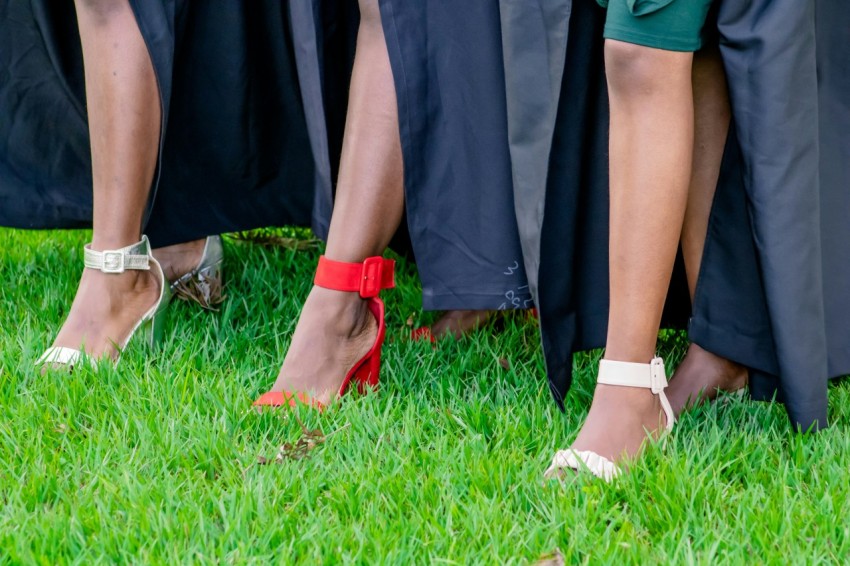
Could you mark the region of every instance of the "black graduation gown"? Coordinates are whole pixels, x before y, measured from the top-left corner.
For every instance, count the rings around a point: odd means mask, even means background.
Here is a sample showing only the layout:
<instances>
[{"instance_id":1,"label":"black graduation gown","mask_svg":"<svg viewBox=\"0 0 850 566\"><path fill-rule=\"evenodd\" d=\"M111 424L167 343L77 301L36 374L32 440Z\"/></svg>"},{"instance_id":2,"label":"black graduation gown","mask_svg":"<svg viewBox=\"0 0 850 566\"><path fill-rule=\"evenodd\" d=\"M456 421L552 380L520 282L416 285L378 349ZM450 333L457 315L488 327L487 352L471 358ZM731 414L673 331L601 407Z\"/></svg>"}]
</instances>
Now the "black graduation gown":
<instances>
[{"instance_id":1,"label":"black graduation gown","mask_svg":"<svg viewBox=\"0 0 850 566\"><path fill-rule=\"evenodd\" d=\"M532 304L525 278L513 202L498 2L490 0L463 2L448 0L413 2L406 0L380 0L380 7L398 98L401 140L404 160L407 226L422 284L425 310L529 308ZM347 26L357 13L338 13L335 25L328 24L327 11L337 3L319 0L292 0L290 4L296 53L311 141L317 161L317 225L325 236L333 197L334 140L340 131L328 124L327 97L334 94L326 85L329 54L322 51L324 30Z\"/></svg>"},{"instance_id":2,"label":"black graduation gown","mask_svg":"<svg viewBox=\"0 0 850 566\"><path fill-rule=\"evenodd\" d=\"M666 312L666 323L689 323L690 338L708 350L750 367L753 396L769 400L777 392L794 424L804 429L827 425L827 378L850 373L850 222L850 178L848 140L850 129L850 50L850 6L837 0L810 2L791 0L720 1L717 24L722 54L729 81L733 121L712 213L697 294L691 311L681 268L674 276ZM605 14L590 0L501 0L511 150L518 219L531 287L538 303L549 380L555 399L561 402L571 383L572 352L604 345L607 326L607 231L607 98L605 90L601 32Z\"/></svg>"},{"instance_id":3,"label":"black graduation gown","mask_svg":"<svg viewBox=\"0 0 850 566\"><path fill-rule=\"evenodd\" d=\"M285 5L278 1L213 3L184 0L130 1L154 66L162 101L163 123L160 159L146 231L154 245L168 245L216 233L274 225L308 225L312 216L314 166L307 135ZM73 5L69 2L0 0L0 225L27 228L71 228L91 225L91 168L81 50Z\"/></svg>"}]
</instances>

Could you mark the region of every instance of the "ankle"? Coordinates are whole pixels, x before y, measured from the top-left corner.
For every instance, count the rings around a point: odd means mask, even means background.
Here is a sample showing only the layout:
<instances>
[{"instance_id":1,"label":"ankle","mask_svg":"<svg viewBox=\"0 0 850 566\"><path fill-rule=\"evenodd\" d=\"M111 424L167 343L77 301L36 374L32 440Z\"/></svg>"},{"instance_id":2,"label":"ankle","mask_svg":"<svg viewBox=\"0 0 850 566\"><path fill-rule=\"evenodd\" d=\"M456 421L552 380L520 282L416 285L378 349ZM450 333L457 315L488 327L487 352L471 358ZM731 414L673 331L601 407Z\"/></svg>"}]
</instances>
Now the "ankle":
<instances>
[{"instance_id":1,"label":"ankle","mask_svg":"<svg viewBox=\"0 0 850 566\"><path fill-rule=\"evenodd\" d=\"M603 401L626 406L635 409L640 412L646 409L653 408L659 403L659 396L655 394L649 389L638 387L625 387L602 384L597 384L595 397Z\"/></svg>"},{"instance_id":2,"label":"ankle","mask_svg":"<svg viewBox=\"0 0 850 566\"><path fill-rule=\"evenodd\" d=\"M649 364L656 356L654 349L640 348L634 348L611 346L606 346L603 359L608 361L612 361L632 363Z\"/></svg>"},{"instance_id":3,"label":"ankle","mask_svg":"<svg viewBox=\"0 0 850 566\"><path fill-rule=\"evenodd\" d=\"M371 314L369 310L367 300L363 299L357 293L338 291L315 286L314 287L304 307L315 313L337 334L344 337L349 337L357 335L369 328Z\"/></svg>"},{"instance_id":4,"label":"ankle","mask_svg":"<svg viewBox=\"0 0 850 566\"><path fill-rule=\"evenodd\" d=\"M137 270L128 270L120 274L102 273L96 270L86 269L83 275L83 283L92 283L97 282L100 289L106 289L106 292L126 294L143 294L148 291L153 287L158 287L158 283L153 273L149 271Z\"/></svg>"},{"instance_id":5,"label":"ankle","mask_svg":"<svg viewBox=\"0 0 850 566\"><path fill-rule=\"evenodd\" d=\"M94 235L90 246L92 250L101 252L111 250L116 250L131 246L142 240L142 236L140 235L131 236L123 235L108 235L104 236Z\"/></svg>"}]
</instances>

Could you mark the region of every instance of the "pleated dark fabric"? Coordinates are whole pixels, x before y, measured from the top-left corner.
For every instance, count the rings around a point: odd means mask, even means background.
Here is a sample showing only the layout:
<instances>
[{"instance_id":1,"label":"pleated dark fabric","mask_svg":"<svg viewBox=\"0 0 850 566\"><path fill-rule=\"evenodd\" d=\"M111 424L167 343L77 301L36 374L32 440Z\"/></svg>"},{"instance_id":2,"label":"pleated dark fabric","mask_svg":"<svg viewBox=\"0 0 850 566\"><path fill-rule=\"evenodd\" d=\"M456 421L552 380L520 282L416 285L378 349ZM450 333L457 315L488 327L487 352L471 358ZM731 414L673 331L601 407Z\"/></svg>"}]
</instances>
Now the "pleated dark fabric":
<instances>
[{"instance_id":1,"label":"pleated dark fabric","mask_svg":"<svg viewBox=\"0 0 850 566\"><path fill-rule=\"evenodd\" d=\"M816 9L819 121L821 241L823 262L824 313L827 331L828 375L833 376L850 373L850 267L850 223L847 218L850 211L850 3L840 0L817 0Z\"/></svg>"},{"instance_id":2,"label":"pleated dark fabric","mask_svg":"<svg viewBox=\"0 0 850 566\"><path fill-rule=\"evenodd\" d=\"M750 367L753 397L784 400L793 425L805 429L827 426L827 378L850 373L850 262L850 222L850 172L847 164L850 117L847 46L850 42L850 9L839 0L823 2L816 3L791 0L755 0L751 2L720 1L716 23L730 87L733 121L713 209L695 304L691 312L681 265L674 275L665 316L666 325L689 321L690 338L705 348ZM588 0L501 0L510 138L518 217L530 282L538 303L548 374L554 397L561 403L571 384L572 352L604 345L607 328L607 110L601 36L605 13ZM542 164L548 164L548 175L539 174Z\"/></svg>"},{"instance_id":3,"label":"pleated dark fabric","mask_svg":"<svg viewBox=\"0 0 850 566\"><path fill-rule=\"evenodd\" d=\"M517 1L502 2L502 15L511 152L517 213L529 282L537 304L550 387L560 407L572 381L572 352L604 345L608 305L608 184L607 139L608 109L604 72L601 33L605 13L591 2Z\"/></svg>"},{"instance_id":4,"label":"pleated dark fabric","mask_svg":"<svg viewBox=\"0 0 850 566\"><path fill-rule=\"evenodd\" d=\"M163 123L160 160L145 232L156 246L186 241L210 234L273 225L310 225L313 206L315 173L298 82L287 11L280 1L214 3L173 0L131 1L132 7L152 59L162 99ZM91 225L91 168L81 50L73 5L69 2L0 0L0 193L0 225L27 228L73 228Z\"/></svg>"},{"instance_id":5,"label":"pleated dark fabric","mask_svg":"<svg viewBox=\"0 0 850 566\"><path fill-rule=\"evenodd\" d=\"M406 0L381 0L380 6L398 97L401 137L404 160L407 225L423 288L423 304L426 309L508 309L532 306L522 263L513 201L498 3L491 0L410 2ZM323 98L330 94L323 84L327 55L321 52L323 30L329 27L325 16L329 3L318 0L293 0L290 4L306 114L322 183L316 188L325 204L317 207L317 226L327 226L333 189L328 128Z\"/></svg>"}]
</instances>

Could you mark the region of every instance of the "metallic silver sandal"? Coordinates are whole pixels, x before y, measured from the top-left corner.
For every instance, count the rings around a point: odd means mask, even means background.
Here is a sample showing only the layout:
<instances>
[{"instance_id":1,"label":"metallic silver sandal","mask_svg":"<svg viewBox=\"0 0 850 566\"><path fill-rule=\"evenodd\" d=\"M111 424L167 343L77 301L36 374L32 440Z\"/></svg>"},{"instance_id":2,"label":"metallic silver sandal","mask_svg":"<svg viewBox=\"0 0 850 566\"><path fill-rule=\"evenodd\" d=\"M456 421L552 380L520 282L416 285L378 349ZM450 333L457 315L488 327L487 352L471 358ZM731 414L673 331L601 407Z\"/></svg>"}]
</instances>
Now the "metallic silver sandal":
<instances>
[{"instance_id":1,"label":"metallic silver sandal","mask_svg":"<svg viewBox=\"0 0 850 566\"><path fill-rule=\"evenodd\" d=\"M211 309L223 301L223 262L224 256L221 236L215 235L206 237L204 250L198 265L191 271L171 283L171 291L173 295L179 298L196 302L203 308Z\"/></svg>"}]
</instances>

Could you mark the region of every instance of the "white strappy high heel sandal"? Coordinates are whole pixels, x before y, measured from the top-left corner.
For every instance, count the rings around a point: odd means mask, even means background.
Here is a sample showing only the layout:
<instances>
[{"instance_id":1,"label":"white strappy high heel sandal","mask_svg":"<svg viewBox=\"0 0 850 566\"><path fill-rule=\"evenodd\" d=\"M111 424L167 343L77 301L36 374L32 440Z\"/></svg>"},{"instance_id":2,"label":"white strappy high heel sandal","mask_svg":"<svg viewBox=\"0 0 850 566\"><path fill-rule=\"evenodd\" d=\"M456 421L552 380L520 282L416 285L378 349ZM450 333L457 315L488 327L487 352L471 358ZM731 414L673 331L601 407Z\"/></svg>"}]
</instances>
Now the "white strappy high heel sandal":
<instances>
[{"instance_id":1,"label":"white strappy high heel sandal","mask_svg":"<svg viewBox=\"0 0 850 566\"><path fill-rule=\"evenodd\" d=\"M160 295L157 301L134 326L125 339L118 343L119 356L140 329L148 342L153 347L161 338L165 321L166 309L170 301L171 295L170 288L159 262L152 256L149 242L146 236L142 236L141 241L121 249L100 251L92 250L89 243L84 248L84 264L86 268L95 269L108 274L119 274L129 270L153 270L160 284ZM72 367L84 359L94 368L98 362L91 357L87 357L83 351L66 347L49 347L36 362L36 366L53 365L65 365Z\"/></svg>"},{"instance_id":2,"label":"white strappy high heel sandal","mask_svg":"<svg viewBox=\"0 0 850 566\"><path fill-rule=\"evenodd\" d=\"M600 384L616 386L646 388L658 395L666 417L666 425L665 436L674 428L675 417L671 406L664 392L668 384L662 359L657 357L647 364L601 360L597 382ZM620 467L610 460L592 451L578 451L570 449L557 451L551 465L544 474L547 479L559 477L561 470L569 469L580 471L585 469L600 479L610 482L621 473Z\"/></svg>"}]
</instances>

